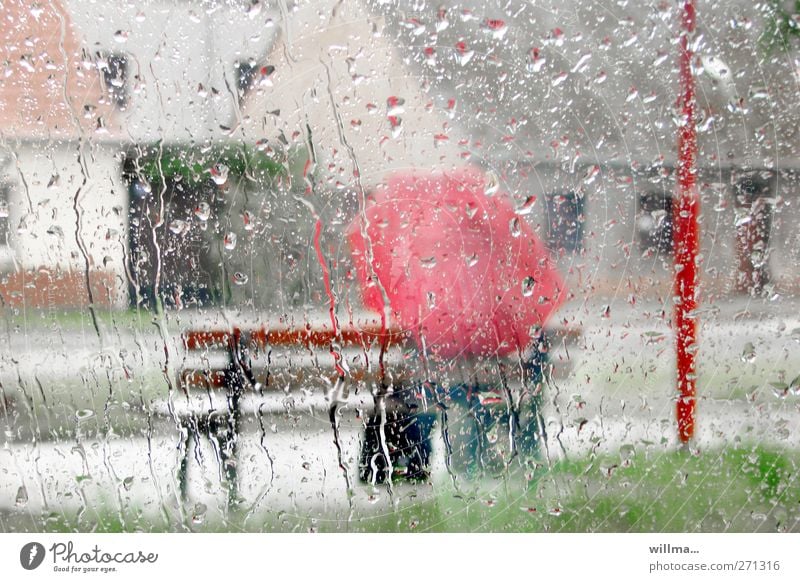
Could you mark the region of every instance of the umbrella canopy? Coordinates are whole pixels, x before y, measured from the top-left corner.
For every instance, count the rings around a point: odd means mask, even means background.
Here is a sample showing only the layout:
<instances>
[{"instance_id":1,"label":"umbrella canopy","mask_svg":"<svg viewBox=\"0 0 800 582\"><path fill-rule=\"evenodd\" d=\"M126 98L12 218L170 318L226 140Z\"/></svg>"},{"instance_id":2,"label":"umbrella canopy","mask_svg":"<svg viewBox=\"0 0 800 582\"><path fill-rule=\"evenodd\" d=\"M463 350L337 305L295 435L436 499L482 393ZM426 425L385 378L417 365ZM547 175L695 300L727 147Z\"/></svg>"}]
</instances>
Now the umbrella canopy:
<instances>
[{"instance_id":1,"label":"umbrella canopy","mask_svg":"<svg viewBox=\"0 0 800 582\"><path fill-rule=\"evenodd\" d=\"M367 306L381 312L387 305L400 327L413 333L419 344L438 357L505 355L525 349L531 342L537 326L542 326L565 298L563 283L542 243L522 216L527 209L514 210L506 193L499 192L496 179L476 169L470 167L443 173L419 171L391 174L375 192L363 215L356 217L350 227L350 239Z\"/></svg>"}]
</instances>

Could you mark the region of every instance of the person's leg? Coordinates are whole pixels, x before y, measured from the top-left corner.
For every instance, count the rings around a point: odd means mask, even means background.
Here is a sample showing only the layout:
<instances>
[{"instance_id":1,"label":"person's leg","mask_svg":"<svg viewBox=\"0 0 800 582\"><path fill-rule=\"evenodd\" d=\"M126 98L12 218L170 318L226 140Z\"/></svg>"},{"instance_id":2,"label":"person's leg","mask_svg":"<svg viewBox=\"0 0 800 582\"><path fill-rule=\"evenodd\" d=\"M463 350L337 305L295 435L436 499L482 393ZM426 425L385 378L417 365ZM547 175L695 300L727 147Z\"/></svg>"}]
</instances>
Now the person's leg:
<instances>
[{"instance_id":1,"label":"person's leg","mask_svg":"<svg viewBox=\"0 0 800 582\"><path fill-rule=\"evenodd\" d=\"M541 421L541 410L545 385L544 371L548 361L549 342L546 337L542 336L538 345L534 347L532 354L523 364L524 372L524 386L520 401L520 428L518 446L521 458L525 462L537 461L540 455L543 436Z\"/></svg>"},{"instance_id":2,"label":"person's leg","mask_svg":"<svg viewBox=\"0 0 800 582\"><path fill-rule=\"evenodd\" d=\"M542 436L540 417L543 387L543 372L547 357L546 340L542 337L523 364L521 389L505 390L508 379L498 378L497 385L481 384L472 387L458 386L450 390L450 442L453 453L453 470L468 477L502 474L515 462L525 465L536 461L539 457Z\"/></svg>"},{"instance_id":3,"label":"person's leg","mask_svg":"<svg viewBox=\"0 0 800 582\"><path fill-rule=\"evenodd\" d=\"M422 400L416 396L421 392L417 386L402 389L384 397L383 405L367 418L359 463L359 475L362 481L369 483L382 483L387 479L390 463L393 478L423 479L428 475L431 450L430 437L435 419L435 411L425 412L421 406ZM389 455L389 464L386 458L386 450Z\"/></svg>"}]
</instances>

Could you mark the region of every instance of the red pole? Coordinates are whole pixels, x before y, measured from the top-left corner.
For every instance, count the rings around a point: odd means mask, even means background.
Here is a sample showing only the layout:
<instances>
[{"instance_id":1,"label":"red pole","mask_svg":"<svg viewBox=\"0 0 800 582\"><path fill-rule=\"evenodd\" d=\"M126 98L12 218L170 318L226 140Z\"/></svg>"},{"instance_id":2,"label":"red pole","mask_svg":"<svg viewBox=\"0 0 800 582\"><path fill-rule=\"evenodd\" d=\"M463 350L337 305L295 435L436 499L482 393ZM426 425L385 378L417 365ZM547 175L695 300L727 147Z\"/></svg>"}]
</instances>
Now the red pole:
<instances>
[{"instance_id":1,"label":"red pole","mask_svg":"<svg viewBox=\"0 0 800 582\"><path fill-rule=\"evenodd\" d=\"M693 77L691 67L693 55L690 44L695 28L695 0L684 0L683 7L680 46L680 77L681 91L678 103L683 117L678 136L678 194L673 203L673 241L675 272L674 278L676 346L677 376L677 388L680 395L677 404L677 415L679 438L684 444L692 438L694 431L696 385L695 351L696 341L696 319L693 313L697 306L696 290L697 280L697 258L699 242L699 198L696 186L696 167L697 147L695 122L696 118L696 108Z\"/></svg>"}]
</instances>

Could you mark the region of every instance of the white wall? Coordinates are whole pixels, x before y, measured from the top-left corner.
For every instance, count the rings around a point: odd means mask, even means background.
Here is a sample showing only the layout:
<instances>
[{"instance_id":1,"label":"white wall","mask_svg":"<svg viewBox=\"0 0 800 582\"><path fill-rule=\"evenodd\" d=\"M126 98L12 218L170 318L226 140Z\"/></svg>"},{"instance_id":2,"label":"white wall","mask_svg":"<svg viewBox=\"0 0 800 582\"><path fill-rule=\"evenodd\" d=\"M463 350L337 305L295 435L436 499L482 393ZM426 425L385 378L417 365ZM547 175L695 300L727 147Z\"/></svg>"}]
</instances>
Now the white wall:
<instances>
[{"instance_id":1,"label":"white wall","mask_svg":"<svg viewBox=\"0 0 800 582\"><path fill-rule=\"evenodd\" d=\"M127 300L127 286L124 263L127 241L127 187L121 179L121 157L114 146L85 145L81 149L77 142L20 144L13 148L15 155L6 155L2 171L11 187L9 199L9 251L6 257L5 270L28 271L40 269L85 272L87 257L91 270L105 271L114 275L113 304L124 305Z\"/></svg>"}]
</instances>

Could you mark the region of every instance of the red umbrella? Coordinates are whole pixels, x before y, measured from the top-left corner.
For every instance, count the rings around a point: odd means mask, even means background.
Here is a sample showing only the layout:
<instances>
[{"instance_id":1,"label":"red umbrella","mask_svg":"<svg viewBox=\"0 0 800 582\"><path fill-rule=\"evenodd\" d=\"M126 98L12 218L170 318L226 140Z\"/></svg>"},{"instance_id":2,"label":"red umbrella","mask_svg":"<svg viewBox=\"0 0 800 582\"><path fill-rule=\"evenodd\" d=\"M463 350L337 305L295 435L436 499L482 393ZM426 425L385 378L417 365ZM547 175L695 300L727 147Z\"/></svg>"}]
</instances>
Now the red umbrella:
<instances>
[{"instance_id":1,"label":"red umbrella","mask_svg":"<svg viewBox=\"0 0 800 582\"><path fill-rule=\"evenodd\" d=\"M418 343L439 357L503 355L523 350L531 343L534 327L543 325L565 296L563 283L542 243L522 216L514 210L508 197L497 190L496 182L474 167L446 173L412 172L391 174L370 198L364 216L357 216L350 227L350 239L367 307L382 312L386 299L398 326L413 333ZM367 237L367 245L361 233L365 226Z\"/></svg>"}]
</instances>

